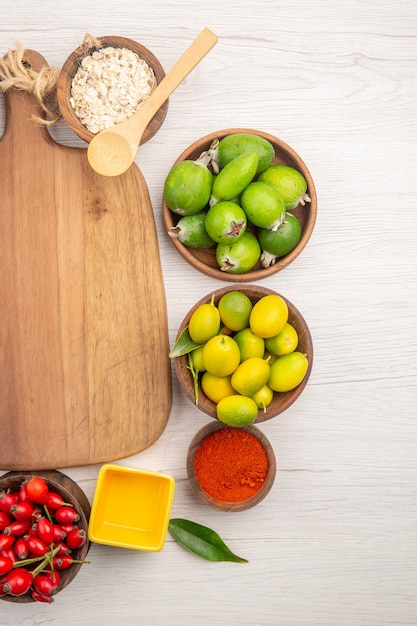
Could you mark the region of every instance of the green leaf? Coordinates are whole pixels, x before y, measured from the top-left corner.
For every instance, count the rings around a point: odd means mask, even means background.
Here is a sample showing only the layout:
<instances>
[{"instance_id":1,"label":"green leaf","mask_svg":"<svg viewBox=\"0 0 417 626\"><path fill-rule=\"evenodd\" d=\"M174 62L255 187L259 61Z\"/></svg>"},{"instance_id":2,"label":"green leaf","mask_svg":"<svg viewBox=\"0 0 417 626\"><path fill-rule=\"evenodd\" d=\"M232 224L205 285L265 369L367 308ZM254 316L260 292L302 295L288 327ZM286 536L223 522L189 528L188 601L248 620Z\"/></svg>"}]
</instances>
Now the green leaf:
<instances>
[{"instance_id":1,"label":"green leaf","mask_svg":"<svg viewBox=\"0 0 417 626\"><path fill-rule=\"evenodd\" d=\"M169 358L175 358L186 354L192 351L201 345L197 343L192 340L189 334L188 325L181 333L174 344L169 353Z\"/></svg>"},{"instance_id":2,"label":"green leaf","mask_svg":"<svg viewBox=\"0 0 417 626\"><path fill-rule=\"evenodd\" d=\"M187 550L196 555L207 560L216 562L225 561L240 563L247 563L247 560L236 555L230 550L216 532L207 527L185 519L176 518L169 521L169 532L178 543Z\"/></svg>"}]
</instances>

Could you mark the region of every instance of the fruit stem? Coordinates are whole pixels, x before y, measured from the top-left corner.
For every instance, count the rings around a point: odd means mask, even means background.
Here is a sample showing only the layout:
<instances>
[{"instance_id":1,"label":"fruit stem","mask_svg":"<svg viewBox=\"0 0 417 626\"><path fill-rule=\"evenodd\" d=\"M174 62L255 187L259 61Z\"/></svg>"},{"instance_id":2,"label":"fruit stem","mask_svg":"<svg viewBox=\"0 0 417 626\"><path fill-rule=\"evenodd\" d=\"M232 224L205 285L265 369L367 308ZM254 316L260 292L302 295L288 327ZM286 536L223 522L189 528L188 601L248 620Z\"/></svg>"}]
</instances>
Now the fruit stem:
<instances>
[{"instance_id":1,"label":"fruit stem","mask_svg":"<svg viewBox=\"0 0 417 626\"><path fill-rule=\"evenodd\" d=\"M42 561L32 572L33 577L34 577L39 573L44 570L47 564L52 564L52 562L53 554L54 550L51 550L51 553L49 553L45 554L43 559ZM59 549L60 548L56 548L55 550L55 554Z\"/></svg>"},{"instance_id":2,"label":"fruit stem","mask_svg":"<svg viewBox=\"0 0 417 626\"><path fill-rule=\"evenodd\" d=\"M263 251L260 257L260 259L262 267L266 268L271 266L275 264L275 263L278 258L276 255L272 255L272 254L266 251Z\"/></svg>"},{"instance_id":3,"label":"fruit stem","mask_svg":"<svg viewBox=\"0 0 417 626\"><path fill-rule=\"evenodd\" d=\"M285 219L286 215L286 213L284 210L280 215L279 219L276 222L270 229L270 230L274 232L278 230L282 225L287 223Z\"/></svg>"},{"instance_id":4,"label":"fruit stem","mask_svg":"<svg viewBox=\"0 0 417 626\"><path fill-rule=\"evenodd\" d=\"M311 203L311 198L308 193L306 193L302 195L299 200L299 204L303 205L304 207L307 202L310 203Z\"/></svg>"},{"instance_id":5,"label":"fruit stem","mask_svg":"<svg viewBox=\"0 0 417 626\"><path fill-rule=\"evenodd\" d=\"M16 561L12 564L14 568L24 567L28 565L30 565L34 563L37 563L45 559L44 555L40 556L26 559L22 559L21 561Z\"/></svg>"},{"instance_id":6,"label":"fruit stem","mask_svg":"<svg viewBox=\"0 0 417 626\"><path fill-rule=\"evenodd\" d=\"M47 506L45 504L44 507L43 506L46 515L50 523L54 523L53 522L51 515Z\"/></svg>"},{"instance_id":7,"label":"fruit stem","mask_svg":"<svg viewBox=\"0 0 417 626\"><path fill-rule=\"evenodd\" d=\"M196 162L198 164L203 165L206 167L211 166L215 174L218 174L220 170L218 159L218 150L219 140L215 138L210 145L209 149L201 153Z\"/></svg>"},{"instance_id":8,"label":"fruit stem","mask_svg":"<svg viewBox=\"0 0 417 626\"><path fill-rule=\"evenodd\" d=\"M198 370L195 369L193 365L191 353L189 353L188 356L188 366L187 366L191 373L192 374L194 391L195 401L196 406L198 406L198 394Z\"/></svg>"},{"instance_id":9,"label":"fruit stem","mask_svg":"<svg viewBox=\"0 0 417 626\"><path fill-rule=\"evenodd\" d=\"M35 577L35 572L38 573L43 569L48 562L52 562L53 557L57 554L60 548L56 547L52 549L44 555L37 557L26 559L19 561L15 561L13 565L14 568L24 567L36 563L40 563L32 572Z\"/></svg>"},{"instance_id":10,"label":"fruit stem","mask_svg":"<svg viewBox=\"0 0 417 626\"><path fill-rule=\"evenodd\" d=\"M228 258L226 258L222 263L221 267L220 265L220 269L221 271L225 271L232 270L235 266L235 264Z\"/></svg>"},{"instance_id":11,"label":"fruit stem","mask_svg":"<svg viewBox=\"0 0 417 626\"><path fill-rule=\"evenodd\" d=\"M168 235L172 238L178 238L182 231L180 227L178 226L172 226L167 232Z\"/></svg>"}]
</instances>

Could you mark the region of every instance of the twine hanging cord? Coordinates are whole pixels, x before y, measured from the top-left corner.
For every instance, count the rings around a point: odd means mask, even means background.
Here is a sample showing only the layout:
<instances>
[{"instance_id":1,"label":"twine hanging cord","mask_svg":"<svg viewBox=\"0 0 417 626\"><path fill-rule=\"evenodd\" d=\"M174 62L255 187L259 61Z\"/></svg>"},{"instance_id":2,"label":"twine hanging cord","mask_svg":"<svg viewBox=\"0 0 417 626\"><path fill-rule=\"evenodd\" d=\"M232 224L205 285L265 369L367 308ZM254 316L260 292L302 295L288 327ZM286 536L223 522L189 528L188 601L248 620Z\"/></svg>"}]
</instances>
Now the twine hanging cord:
<instances>
[{"instance_id":1,"label":"twine hanging cord","mask_svg":"<svg viewBox=\"0 0 417 626\"><path fill-rule=\"evenodd\" d=\"M24 60L24 49L19 42L15 50L9 50L6 56L0 59L0 89L4 92L10 89L16 89L24 91L34 95L39 106L47 118L45 118L33 115L33 119L40 124L47 126L53 125L61 119L61 115L57 99L57 84L59 73L59 69L46 66L42 68L39 72L34 71Z\"/></svg>"}]
</instances>

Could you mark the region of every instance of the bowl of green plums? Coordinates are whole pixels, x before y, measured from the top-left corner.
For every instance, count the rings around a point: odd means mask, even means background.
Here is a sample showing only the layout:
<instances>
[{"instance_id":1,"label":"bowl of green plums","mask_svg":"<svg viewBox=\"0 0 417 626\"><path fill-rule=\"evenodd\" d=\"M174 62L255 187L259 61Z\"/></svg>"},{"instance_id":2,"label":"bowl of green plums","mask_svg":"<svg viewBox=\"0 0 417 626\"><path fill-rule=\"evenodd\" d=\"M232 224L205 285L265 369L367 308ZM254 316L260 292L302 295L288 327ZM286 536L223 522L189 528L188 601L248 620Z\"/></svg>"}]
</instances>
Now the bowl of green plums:
<instances>
[{"instance_id":1,"label":"bowl of green plums","mask_svg":"<svg viewBox=\"0 0 417 626\"><path fill-rule=\"evenodd\" d=\"M306 388L313 366L313 340L305 318L295 305L284 296L271 289L255 284L240 284L216 289L197 301L186 315L180 325L169 355L173 361L177 379L184 394L199 410L231 427L244 427L256 423L267 421L283 413L297 401Z\"/></svg>"},{"instance_id":2,"label":"bowl of green plums","mask_svg":"<svg viewBox=\"0 0 417 626\"><path fill-rule=\"evenodd\" d=\"M284 269L298 257L308 243L314 228L317 212L317 197L313 179L304 161L290 146L270 134L256 130L237 128L214 132L196 141L182 152L171 167L164 182L163 195L163 218L167 235L181 256L197 270L210 277L231 282L258 281Z\"/></svg>"}]
</instances>

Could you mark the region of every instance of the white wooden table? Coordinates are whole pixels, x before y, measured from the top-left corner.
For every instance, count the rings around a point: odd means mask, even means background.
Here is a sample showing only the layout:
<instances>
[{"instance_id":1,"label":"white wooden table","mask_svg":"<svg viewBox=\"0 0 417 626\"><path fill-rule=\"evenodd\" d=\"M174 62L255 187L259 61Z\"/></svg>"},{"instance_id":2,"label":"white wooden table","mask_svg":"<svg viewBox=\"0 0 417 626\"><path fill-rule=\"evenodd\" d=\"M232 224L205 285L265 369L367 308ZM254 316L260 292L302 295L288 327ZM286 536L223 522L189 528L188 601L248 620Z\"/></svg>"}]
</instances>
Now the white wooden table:
<instances>
[{"instance_id":1,"label":"white wooden table","mask_svg":"<svg viewBox=\"0 0 417 626\"><path fill-rule=\"evenodd\" d=\"M18 42L43 54L51 66L60 66L88 32L95 35L118 35L133 38L153 50L167 71L205 25L219 36L218 44L172 96L167 117L159 133L142 148L136 160L146 178L154 208L164 274L171 342L185 313L198 298L228 283L207 278L188 266L169 242L162 224L161 203L163 181L177 155L194 140L217 129L240 127L262 129L288 142L306 162L315 180L319 201L317 225L307 248L289 268L262 282L290 299L306 317L314 339L315 361L309 384L299 400L285 414L260 426L276 449L278 478L269 496L255 509L235 514L218 512L197 502L190 492L185 474L185 455L192 435L210 419L192 406L173 377L173 407L165 432L149 450L119 462L125 465L169 472L177 479L172 516L188 518L216 529L234 551L250 560L247 565L208 563L186 552L168 536L162 553L146 553L91 545L90 562L52 605L0 603L0 626L148 625L195 626L408 626L417 624L417 383L416 279L417 259L417 6L414 0L301 0L295 3L272 0L193 0L120 0L113 2L75 0L63 4L48 0L2 0L0 54ZM99 466L66 469L92 500ZM51 133L65 145L85 145L61 122ZM0 124L4 127L3 98Z\"/></svg>"}]
</instances>

